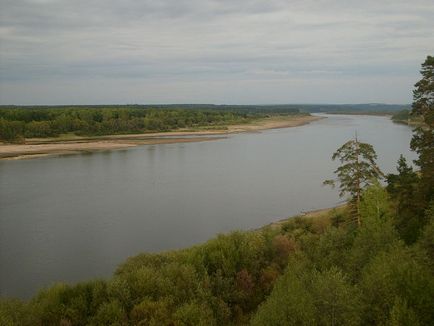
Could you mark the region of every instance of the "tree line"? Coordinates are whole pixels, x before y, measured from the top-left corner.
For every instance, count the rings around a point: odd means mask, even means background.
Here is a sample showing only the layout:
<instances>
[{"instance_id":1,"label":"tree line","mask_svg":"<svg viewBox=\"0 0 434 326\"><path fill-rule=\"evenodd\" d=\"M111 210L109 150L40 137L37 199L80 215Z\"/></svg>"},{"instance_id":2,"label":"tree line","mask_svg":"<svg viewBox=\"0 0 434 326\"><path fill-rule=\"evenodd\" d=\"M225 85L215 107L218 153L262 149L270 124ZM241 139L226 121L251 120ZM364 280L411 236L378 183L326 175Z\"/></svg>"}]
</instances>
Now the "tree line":
<instances>
[{"instance_id":1,"label":"tree line","mask_svg":"<svg viewBox=\"0 0 434 326\"><path fill-rule=\"evenodd\" d=\"M101 107L97 106L85 107L0 107L0 140L12 142L17 141L22 141L26 138L43 137L54 137L64 134L71 133L82 136L90 136L168 131L183 128L210 127L224 127L231 124L247 123L253 120L263 118L274 114L297 114L299 110L291 109L261 110L256 107L251 107L211 109L206 107L180 108L165 107L161 108L153 108L138 106L115 106Z\"/></svg>"}]
</instances>

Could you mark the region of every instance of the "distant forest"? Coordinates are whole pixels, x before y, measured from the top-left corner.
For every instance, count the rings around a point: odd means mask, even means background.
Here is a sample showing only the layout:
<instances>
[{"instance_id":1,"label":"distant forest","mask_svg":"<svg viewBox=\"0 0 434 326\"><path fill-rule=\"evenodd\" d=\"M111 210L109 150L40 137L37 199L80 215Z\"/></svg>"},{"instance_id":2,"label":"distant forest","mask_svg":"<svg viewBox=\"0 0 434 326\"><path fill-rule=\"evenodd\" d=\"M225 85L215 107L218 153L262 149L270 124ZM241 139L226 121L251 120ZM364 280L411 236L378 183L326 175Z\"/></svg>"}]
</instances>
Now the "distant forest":
<instances>
[{"instance_id":1,"label":"distant forest","mask_svg":"<svg viewBox=\"0 0 434 326\"><path fill-rule=\"evenodd\" d=\"M213 128L223 128L228 125L246 123L273 115L305 114L318 112L333 113L395 113L409 107L408 105L364 104L350 105L298 105L294 104L284 105L222 105L200 104L178 104L174 105L101 105L79 106L0 106L0 140L11 142L20 142L27 138L42 137L56 137L63 134L73 134L83 136L91 136L168 131L184 128L192 129L200 127Z\"/></svg>"},{"instance_id":2,"label":"distant forest","mask_svg":"<svg viewBox=\"0 0 434 326\"><path fill-rule=\"evenodd\" d=\"M250 106L226 107L218 109L206 106L156 106L129 105L125 106L63 106L53 107L49 106L27 107L0 107L0 140L12 142L21 142L24 138L45 137L56 137L63 134L72 134L84 136L94 136L114 134L123 134L168 131L184 128L191 129L200 127L224 129L226 125L247 123L253 120L267 117L271 115L278 115L299 114L300 110L293 108L271 108Z\"/></svg>"}]
</instances>

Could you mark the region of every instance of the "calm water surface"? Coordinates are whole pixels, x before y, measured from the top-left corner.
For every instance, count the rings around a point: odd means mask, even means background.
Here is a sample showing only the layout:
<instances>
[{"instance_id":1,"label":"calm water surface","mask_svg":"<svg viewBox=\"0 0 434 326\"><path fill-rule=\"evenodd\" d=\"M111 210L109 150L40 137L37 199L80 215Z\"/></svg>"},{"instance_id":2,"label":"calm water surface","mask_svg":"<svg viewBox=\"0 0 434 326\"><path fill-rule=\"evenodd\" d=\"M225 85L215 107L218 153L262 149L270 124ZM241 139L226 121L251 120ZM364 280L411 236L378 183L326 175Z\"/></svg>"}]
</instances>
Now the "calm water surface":
<instances>
[{"instance_id":1,"label":"calm water surface","mask_svg":"<svg viewBox=\"0 0 434 326\"><path fill-rule=\"evenodd\" d=\"M373 144L379 156L379 165L386 172L393 172L400 153L411 159L415 156L408 150L412 130L407 126L395 124L385 117L331 115L324 119L301 127L271 130L260 133L234 135L224 140L206 142L140 146L128 150L19 161L0 161L0 295L27 298L41 288L58 281L73 282L111 275L118 264L130 256L145 251L158 251L184 247L204 241L219 233L237 229L251 229L303 211L332 206L340 201L336 191L322 186L322 181L332 176L335 165L330 159L331 154L357 131L361 140Z\"/></svg>"}]
</instances>

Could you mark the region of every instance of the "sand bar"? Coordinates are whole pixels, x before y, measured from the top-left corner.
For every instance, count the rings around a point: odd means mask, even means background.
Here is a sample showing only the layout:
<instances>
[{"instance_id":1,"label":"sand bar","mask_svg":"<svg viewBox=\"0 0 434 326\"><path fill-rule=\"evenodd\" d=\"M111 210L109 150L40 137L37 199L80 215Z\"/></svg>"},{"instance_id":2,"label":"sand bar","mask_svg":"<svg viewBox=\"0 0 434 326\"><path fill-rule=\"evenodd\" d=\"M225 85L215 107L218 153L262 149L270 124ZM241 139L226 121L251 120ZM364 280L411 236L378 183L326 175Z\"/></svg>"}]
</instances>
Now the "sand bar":
<instances>
[{"instance_id":1,"label":"sand bar","mask_svg":"<svg viewBox=\"0 0 434 326\"><path fill-rule=\"evenodd\" d=\"M116 135L93 137L82 137L76 136L69 138L38 138L26 139L25 144L4 144L0 143L0 159L23 159L36 158L45 156L73 154L84 152L124 149L141 145L161 144L195 142L216 140L225 138L225 135L246 132L257 132L268 129L295 127L309 123L322 117L299 115L301 116L293 116L273 117L259 120L249 124L233 125L228 126L227 129L217 130L205 130L201 131L181 130L169 132L164 132L140 134Z\"/></svg>"}]
</instances>

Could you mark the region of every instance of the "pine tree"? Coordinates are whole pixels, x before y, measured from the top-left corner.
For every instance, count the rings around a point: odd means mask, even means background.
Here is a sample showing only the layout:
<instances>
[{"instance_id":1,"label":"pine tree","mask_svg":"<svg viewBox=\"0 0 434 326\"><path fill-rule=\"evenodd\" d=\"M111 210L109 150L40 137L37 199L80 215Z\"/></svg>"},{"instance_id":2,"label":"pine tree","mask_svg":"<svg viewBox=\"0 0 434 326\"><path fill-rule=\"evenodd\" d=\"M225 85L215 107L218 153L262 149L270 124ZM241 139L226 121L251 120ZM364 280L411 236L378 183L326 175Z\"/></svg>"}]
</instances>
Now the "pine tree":
<instances>
[{"instance_id":1,"label":"pine tree","mask_svg":"<svg viewBox=\"0 0 434 326\"><path fill-rule=\"evenodd\" d=\"M430 201L434 199L434 57L428 56L422 66L421 73L422 79L415 84L415 89L413 92L414 101L412 107L412 115L418 115L423 117L424 125L416 129L411 142L411 149L417 152L419 156L415 162L420 168L420 187L422 206L428 207Z\"/></svg>"},{"instance_id":2,"label":"pine tree","mask_svg":"<svg viewBox=\"0 0 434 326\"><path fill-rule=\"evenodd\" d=\"M337 181L339 184L341 198L348 193L351 198L351 202L354 206L356 210L355 215L359 226L361 225L360 212L360 205L362 190L383 176L383 175L376 163L377 156L372 145L365 143L359 142L356 136L356 138L347 142L343 145L332 155L332 160L340 159L339 160L342 164L333 172L338 175L336 180L328 180L324 181L324 184L334 187Z\"/></svg>"},{"instance_id":3,"label":"pine tree","mask_svg":"<svg viewBox=\"0 0 434 326\"><path fill-rule=\"evenodd\" d=\"M419 212L421 211L420 205L420 201L417 200L418 192L419 179L417 174L412 167L408 165L404 157L401 154L397 167L398 174L388 174L386 179L388 184L386 188L394 203L396 215L394 221L396 228L399 232L401 237L409 244L413 243L418 238L419 234L425 223Z\"/></svg>"}]
</instances>

